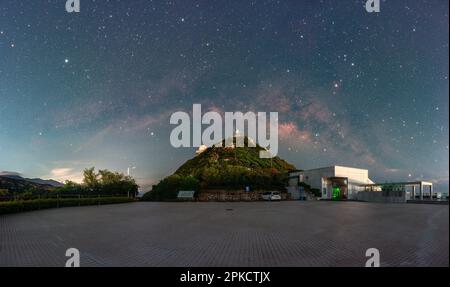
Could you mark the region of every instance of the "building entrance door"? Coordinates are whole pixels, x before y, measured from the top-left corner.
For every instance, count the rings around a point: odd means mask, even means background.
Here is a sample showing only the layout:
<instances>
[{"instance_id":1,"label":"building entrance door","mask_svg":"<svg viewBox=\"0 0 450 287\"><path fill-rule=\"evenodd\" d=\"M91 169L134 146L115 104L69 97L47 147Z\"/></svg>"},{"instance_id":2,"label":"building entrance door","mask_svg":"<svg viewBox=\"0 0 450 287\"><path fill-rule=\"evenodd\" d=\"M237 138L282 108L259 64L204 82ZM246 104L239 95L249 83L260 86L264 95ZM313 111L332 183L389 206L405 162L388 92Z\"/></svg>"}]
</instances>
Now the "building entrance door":
<instances>
[{"instance_id":1,"label":"building entrance door","mask_svg":"<svg viewBox=\"0 0 450 287\"><path fill-rule=\"evenodd\" d=\"M348 178L335 177L331 178L332 192L332 199L335 200L344 200L348 198Z\"/></svg>"}]
</instances>

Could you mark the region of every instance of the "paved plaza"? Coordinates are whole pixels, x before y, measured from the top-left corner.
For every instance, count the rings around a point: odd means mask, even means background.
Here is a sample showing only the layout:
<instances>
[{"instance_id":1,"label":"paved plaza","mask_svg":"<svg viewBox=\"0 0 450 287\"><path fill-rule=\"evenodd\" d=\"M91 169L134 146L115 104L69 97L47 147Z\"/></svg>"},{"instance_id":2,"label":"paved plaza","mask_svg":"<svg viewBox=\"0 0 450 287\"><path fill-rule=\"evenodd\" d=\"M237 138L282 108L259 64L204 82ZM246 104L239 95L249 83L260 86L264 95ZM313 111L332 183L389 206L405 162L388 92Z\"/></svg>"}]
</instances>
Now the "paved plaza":
<instances>
[{"instance_id":1,"label":"paved plaza","mask_svg":"<svg viewBox=\"0 0 450 287\"><path fill-rule=\"evenodd\" d=\"M181 267L210 266L364 266L367 259L364 254L368 248L376 248L380 250L381 266L449 266L449 205L409 204L386 204L351 202L289 202L199 203L169 203L149 202L114 205L55 209L0 216L0 266L64 266L67 259L64 254L68 248L78 248L81 254L81 266L177 266Z\"/></svg>"}]
</instances>

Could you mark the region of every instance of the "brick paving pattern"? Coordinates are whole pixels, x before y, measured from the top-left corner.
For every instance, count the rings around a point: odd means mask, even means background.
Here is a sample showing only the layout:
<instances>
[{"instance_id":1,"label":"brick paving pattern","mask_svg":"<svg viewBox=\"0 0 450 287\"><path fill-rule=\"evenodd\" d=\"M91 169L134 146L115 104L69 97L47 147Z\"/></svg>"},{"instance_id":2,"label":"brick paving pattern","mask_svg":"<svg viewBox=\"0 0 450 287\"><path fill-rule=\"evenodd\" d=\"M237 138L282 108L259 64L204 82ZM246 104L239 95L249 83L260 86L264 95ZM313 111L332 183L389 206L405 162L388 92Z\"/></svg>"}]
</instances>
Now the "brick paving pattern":
<instances>
[{"instance_id":1,"label":"brick paving pattern","mask_svg":"<svg viewBox=\"0 0 450 287\"><path fill-rule=\"evenodd\" d=\"M262 267L267 266L364 266L366 261L365 252L369 248L379 248L381 256L381 266L449 266L449 206L419 204L387 204L348 202L291 202L210 203L141 203L88 207L80 207L46 210L10 215L0 216L0 266L64 266L66 261L65 251L72 247L80 249L82 266L240 266Z\"/></svg>"}]
</instances>

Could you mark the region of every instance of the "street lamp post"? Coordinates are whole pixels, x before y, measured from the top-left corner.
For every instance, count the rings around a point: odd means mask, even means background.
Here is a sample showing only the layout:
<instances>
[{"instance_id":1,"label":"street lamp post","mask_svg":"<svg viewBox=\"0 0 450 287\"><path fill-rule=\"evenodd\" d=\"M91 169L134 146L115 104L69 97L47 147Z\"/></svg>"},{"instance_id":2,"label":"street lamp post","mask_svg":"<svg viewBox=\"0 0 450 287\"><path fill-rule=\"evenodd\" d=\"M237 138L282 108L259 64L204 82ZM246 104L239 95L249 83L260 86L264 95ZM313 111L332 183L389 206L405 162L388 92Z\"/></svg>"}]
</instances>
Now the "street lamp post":
<instances>
[{"instance_id":1,"label":"street lamp post","mask_svg":"<svg viewBox=\"0 0 450 287\"><path fill-rule=\"evenodd\" d=\"M134 166L129 166L127 169L127 175L130 176L131 174L131 170L133 170L137 168Z\"/></svg>"},{"instance_id":2,"label":"street lamp post","mask_svg":"<svg viewBox=\"0 0 450 287\"><path fill-rule=\"evenodd\" d=\"M129 166L127 169L127 176L130 176L131 174L131 170L133 170L137 168L134 166ZM130 198L130 190L128 190L127 195L128 198Z\"/></svg>"}]
</instances>

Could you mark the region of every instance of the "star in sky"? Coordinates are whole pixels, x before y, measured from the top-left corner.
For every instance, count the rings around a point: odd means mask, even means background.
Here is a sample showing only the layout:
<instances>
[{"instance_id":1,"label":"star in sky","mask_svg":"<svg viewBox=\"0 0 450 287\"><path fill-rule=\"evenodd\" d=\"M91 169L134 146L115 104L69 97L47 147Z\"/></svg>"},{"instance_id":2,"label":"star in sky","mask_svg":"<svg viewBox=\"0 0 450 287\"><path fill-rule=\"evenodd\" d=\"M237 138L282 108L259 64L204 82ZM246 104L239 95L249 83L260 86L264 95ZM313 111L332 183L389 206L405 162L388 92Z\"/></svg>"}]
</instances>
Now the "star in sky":
<instances>
[{"instance_id":1,"label":"star in sky","mask_svg":"<svg viewBox=\"0 0 450 287\"><path fill-rule=\"evenodd\" d=\"M172 172L185 161L195 155L195 149L172 149L169 140L171 114L176 111L192 111L192 104L201 104L205 109L221 112L230 111L279 112L280 155L302 169L338 164L369 169L371 178L381 181L398 181L423 177L435 182L436 190L448 190L449 153L448 16L448 1L384 1L381 13L367 14L360 1L123 1L119 0L103 1L84 0L82 12L69 14L54 1L26 1L21 6L14 0L2 0L0 7L0 170L15 170L31 177L63 179L57 171L66 169L65 179L78 178L82 169L92 166L125 172L130 165L138 168L132 173L142 186L149 186Z\"/></svg>"}]
</instances>

